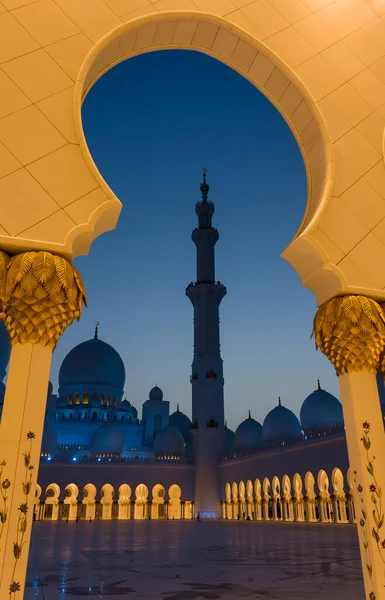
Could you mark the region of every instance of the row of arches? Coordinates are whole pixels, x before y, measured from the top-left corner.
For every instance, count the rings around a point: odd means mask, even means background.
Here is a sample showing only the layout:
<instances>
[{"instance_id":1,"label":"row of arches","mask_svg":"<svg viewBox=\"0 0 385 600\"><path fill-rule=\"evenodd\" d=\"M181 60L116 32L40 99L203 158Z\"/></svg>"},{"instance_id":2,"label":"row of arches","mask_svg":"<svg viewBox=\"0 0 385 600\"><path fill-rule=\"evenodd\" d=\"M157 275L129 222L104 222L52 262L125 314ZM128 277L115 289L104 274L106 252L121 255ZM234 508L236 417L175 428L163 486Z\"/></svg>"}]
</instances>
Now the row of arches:
<instances>
[{"instance_id":1,"label":"row of arches","mask_svg":"<svg viewBox=\"0 0 385 600\"><path fill-rule=\"evenodd\" d=\"M347 473L347 490L345 494L345 483L343 474L339 468L334 468L331 474L331 486L327 473L321 469L316 478L311 471L307 472L303 480L297 472L291 480L289 476L285 474L281 480L275 476L271 481L265 477L262 481L257 478L254 483L250 480L230 483L225 484L225 499L222 503L222 515L224 519L232 519L313 522L324 522L351 523L355 522L355 516L352 487L352 481L350 469ZM317 481L318 492L314 490Z\"/></svg>"},{"instance_id":2,"label":"row of arches","mask_svg":"<svg viewBox=\"0 0 385 600\"><path fill-rule=\"evenodd\" d=\"M42 488L37 483L35 495L34 520L83 520L134 519L138 520L151 519L193 519L193 501L181 500L182 490L177 484L171 485L167 490L162 484L155 484L149 494L149 488L144 484L139 484L134 490L134 499L132 499L132 488L127 484L123 484L116 490L111 484L107 483L101 487L99 496L97 500L98 491L95 485L90 483L85 486L80 495L78 486L72 482L63 489L63 500L59 499L62 492L58 484L50 483L45 490L45 498L42 498Z\"/></svg>"}]
</instances>

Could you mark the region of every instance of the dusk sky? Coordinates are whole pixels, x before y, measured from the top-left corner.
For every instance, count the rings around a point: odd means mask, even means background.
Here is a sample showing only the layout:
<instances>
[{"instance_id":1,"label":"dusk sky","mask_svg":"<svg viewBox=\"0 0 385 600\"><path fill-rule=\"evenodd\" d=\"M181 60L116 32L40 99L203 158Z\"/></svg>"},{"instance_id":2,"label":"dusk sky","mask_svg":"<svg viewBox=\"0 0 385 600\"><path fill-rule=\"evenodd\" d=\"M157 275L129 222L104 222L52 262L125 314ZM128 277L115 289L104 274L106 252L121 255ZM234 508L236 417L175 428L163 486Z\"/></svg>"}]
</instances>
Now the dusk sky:
<instances>
[{"instance_id":1,"label":"dusk sky","mask_svg":"<svg viewBox=\"0 0 385 600\"><path fill-rule=\"evenodd\" d=\"M85 280L89 303L80 322L70 327L60 341L54 354L51 378L56 390L58 370L64 357L73 346L93 336L95 321L99 321L100 338L117 348L126 366L125 396L139 409L156 382L163 390L173 412L178 401L181 409L191 417L191 388L189 380L193 348L193 310L184 290L195 277L195 247L190 234L198 222L193 208L198 200L203 167L208 168L209 197L215 204L214 224L221 236L216 248L216 278L225 284L228 292L221 305L221 344L224 363L226 419L234 429L249 411L261 423L280 395L284 404L298 415L302 400L315 389L318 376L323 388L339 396L337 379L331 366L309 338L317 302L310 291L302 287L297 274L280 256L298 229L306 205L306 180L303 162L296 141L279 113L250 83L224 65L198 52L172 50L145 54L122 63L103 76L91 90L83 105L83 122L89 149L103 177L124 205L117 228L95 240L89 255L75 260Z\"/></svg>"}]
</instances>

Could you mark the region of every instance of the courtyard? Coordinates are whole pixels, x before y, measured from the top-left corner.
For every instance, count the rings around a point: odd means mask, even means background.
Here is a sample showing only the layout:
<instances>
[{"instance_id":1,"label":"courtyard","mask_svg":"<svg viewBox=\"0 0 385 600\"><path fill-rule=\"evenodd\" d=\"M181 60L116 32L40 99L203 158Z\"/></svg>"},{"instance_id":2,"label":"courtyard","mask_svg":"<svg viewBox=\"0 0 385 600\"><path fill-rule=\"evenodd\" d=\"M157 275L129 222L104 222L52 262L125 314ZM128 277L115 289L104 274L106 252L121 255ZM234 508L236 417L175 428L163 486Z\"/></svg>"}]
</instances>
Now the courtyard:
<instances>
[{"instance_id":1,"label":"courtyard","mask_svg":"<svg viewBox=\"0 0 385 600\"><path fill-rule=\"evenodd\" d=\"M157 600L215 600L219 599L292 600L308 599L317 600L337 600L343 596L352 600L361 600L365 597L360 560L356 525L214 521L210 522L182 521L123 521L113 520L90 522L38 522L34 524L24 600L62 600L85 597L107 600L122 598Z\"/></svg>"}]
</instances>

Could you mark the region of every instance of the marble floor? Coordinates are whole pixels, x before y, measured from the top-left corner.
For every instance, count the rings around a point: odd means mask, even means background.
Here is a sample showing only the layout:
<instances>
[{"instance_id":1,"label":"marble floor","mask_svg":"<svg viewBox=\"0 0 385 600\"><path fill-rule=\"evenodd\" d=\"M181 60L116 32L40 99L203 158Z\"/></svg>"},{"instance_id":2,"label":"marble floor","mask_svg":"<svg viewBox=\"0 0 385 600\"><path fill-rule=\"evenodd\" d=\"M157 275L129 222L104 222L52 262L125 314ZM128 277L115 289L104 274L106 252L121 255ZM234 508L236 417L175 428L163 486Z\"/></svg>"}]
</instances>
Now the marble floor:
<instances>
[{"instance_id":1,"label":"marble floor","mask_svg":"<svg viewBox=\"0 0 385 600\"><path fill-rule=\"evenodd\" d=\"M364 600L364 595L356 529L352 525L245 522L112 521L96 522L38 522L34 524L25 596L23 600L70 600L83 597L106 600L130 599L135 600L214 600L218 599L293 600L339 600L344 597L354 600Z\"/></svg>"}]
</instances>

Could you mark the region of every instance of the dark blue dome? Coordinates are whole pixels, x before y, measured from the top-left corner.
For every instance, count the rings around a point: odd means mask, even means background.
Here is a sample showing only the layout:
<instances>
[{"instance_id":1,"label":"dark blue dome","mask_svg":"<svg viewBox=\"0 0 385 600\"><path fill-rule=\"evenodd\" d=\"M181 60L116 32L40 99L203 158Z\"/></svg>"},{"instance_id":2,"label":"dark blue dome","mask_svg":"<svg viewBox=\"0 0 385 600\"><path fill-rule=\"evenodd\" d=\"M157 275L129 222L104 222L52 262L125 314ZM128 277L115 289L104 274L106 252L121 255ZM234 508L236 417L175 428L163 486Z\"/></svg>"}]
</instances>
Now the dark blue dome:
<instances>
[{"instance_id":1,"label":"dark blue dome","mask_svg":"<svg viewBox=\"0 0 385 600\"><path fill-rule=\"evenodd\" d=\"M154 440L153 449L156 456L166 455L167 456L177 456L179 457L183 455L185 443L181 433L174 426L168 425L157 434Z\"/></svg>"},{"instance_id":2,"label":"dark blue dome","mask_svg":"<svg viewBox=\"0 0 385 600\"><path fill-rule=\"evenodd\" d=\"M188 443L191 441L191 433L190 429L191 423L190 419L184 413L179 410L179 404L177 410L169 416L169 424L176 428L181 433L183 437L185 442Z\"/></svg>"},{"instance_id":3,"label":"dark blue dome","mask_svg":"<svg viewBox=\"0 0 385 600\"><path fill-rule=\"evenodd\" d=\"M8 332L5 326L3 320L0 323L0 379L2 380L5 376L10 356L11 351L11 347Z\"/></svg>"},{"instance_id":4,"label":"dark blue dome","mask_svg":"<svg viewBox=\"0 0 385 600\"><path fill-rule=\"evenodd\" d=\"M316 390L305 399L300 410L300 418L302 429L306 432L314 431L323 432L335 429L342 428L344 423L343 416L342 405L336 397L324 390L320 387Z\"/></svg>"},{"instance_id":5,"label":"dark blue dome","mask_svg":"<svg viewBox=\"0 0 385 600\"><path fill-rule=\"evenodd\" d=\"M301 426L299 421L295 414L290 410L282 406L279 400L279 405L269 412L264 421L263 426L263 439L268 443L275 443L279 444L287 442L289 443L299 439L302 437Z\"/></svg>"},{"instance_id":6,"label":"dark blue dome","mask_svg":"<svg viewBox=\"0 0 385 600\"><path fill-rule=\"evenodd\" d=\"M225 426L225 452L226 456L233 456L235 453L235 444L234 439L235 435L233 431Z\"/></svg>"},{"instance_id":7,"label":"dark blue dome","mask_svg":"<svg viewBox=\"0 0 385 600\"><path fill-rule=\"evenodd\" d=\"M108 453L121 454L123 447L123 440L121 432L115 426L110 423L105 423L95 430L92 436L91 445L91 449L93 453Z\"/></svg>"},{"instance_id":8,"label":"dark blue dome","mask_svg":"<svg viewBox=\"0 0 385 600\"><path fill-rule=\"evenodd\" d=\"M64 359L59 372L59 389L68 386L85 385L90 384L95 385L108 386L122 391L125 383L125 370L123 362L117 351L110 345L98 339L91 339L80 344L71 350Z\"/></svg>"},{"instance_id":9,"label":"dark blue dome","mask_svg":"<svg viewBox=\"0 0 385 600\"><path fill-rule=\"evenodd\" d=\"M236 428L234 439L236 451L246 452L255 450L263 445L262 428L261 424L250 416Z\"/></svg>"}]
</instances>

